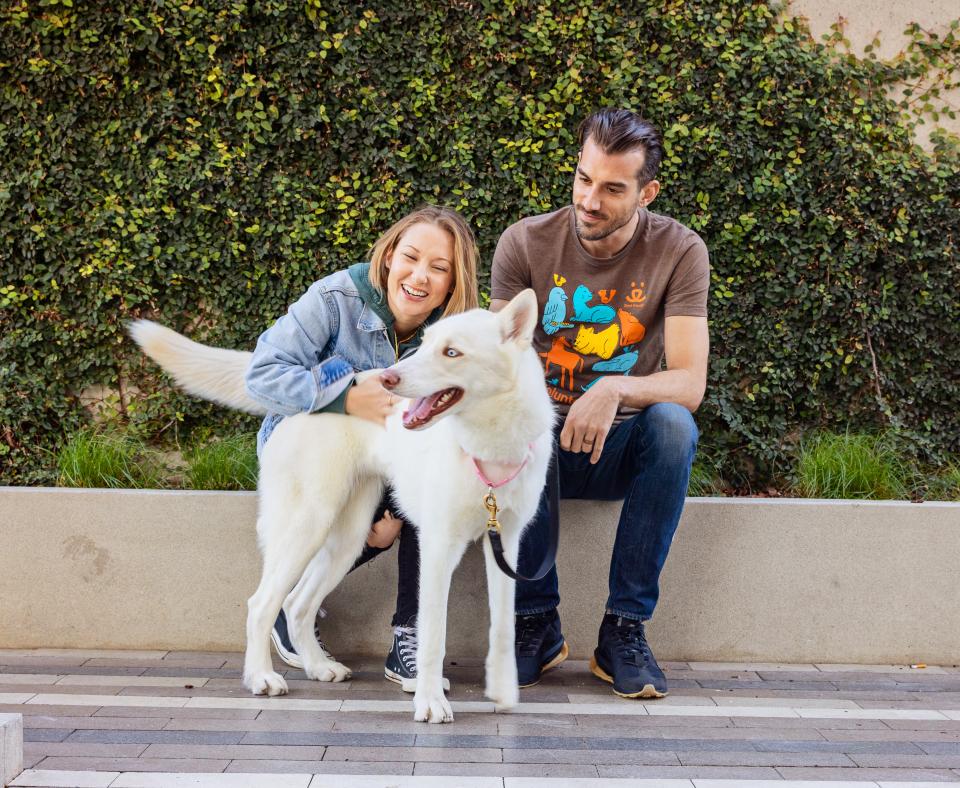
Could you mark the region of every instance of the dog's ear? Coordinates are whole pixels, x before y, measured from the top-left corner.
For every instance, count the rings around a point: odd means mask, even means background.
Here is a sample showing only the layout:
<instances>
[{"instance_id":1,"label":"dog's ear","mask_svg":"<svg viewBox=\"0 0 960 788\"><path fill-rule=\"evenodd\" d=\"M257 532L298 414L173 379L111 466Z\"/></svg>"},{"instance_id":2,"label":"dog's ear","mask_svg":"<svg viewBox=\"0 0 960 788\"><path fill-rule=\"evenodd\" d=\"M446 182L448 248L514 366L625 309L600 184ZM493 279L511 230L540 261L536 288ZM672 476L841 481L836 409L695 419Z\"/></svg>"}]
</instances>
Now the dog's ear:
<instances>
[{"instance_id":1,"label":"dog's ear","mask_svg":"<svg viewBox=\"0 0 960 788\"><path fill-rule=\"evenodd\" d=\"M524 347L528 347L532 344L533 334L537 320L537 300L533 289L526 289L513 298L497 315L500 321L501 335L503 342L512 341Z\"/></svg>"}]
</instances>

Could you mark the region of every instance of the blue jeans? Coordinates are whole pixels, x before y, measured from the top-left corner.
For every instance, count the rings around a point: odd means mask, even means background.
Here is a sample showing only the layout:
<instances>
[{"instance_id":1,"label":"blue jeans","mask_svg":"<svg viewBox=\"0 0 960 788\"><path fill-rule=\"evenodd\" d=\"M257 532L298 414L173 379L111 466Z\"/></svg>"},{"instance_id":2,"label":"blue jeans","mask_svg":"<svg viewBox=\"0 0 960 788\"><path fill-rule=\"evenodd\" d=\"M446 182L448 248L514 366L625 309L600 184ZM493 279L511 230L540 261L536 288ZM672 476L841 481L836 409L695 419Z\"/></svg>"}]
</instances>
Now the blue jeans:
<instances>
[{"instance_id":1,"label":"blue jeans","mask_svg":"<svg viewBox=\"0 0 960 788\"><path fill-rule=\"evenodd\" d=\"M659 577L682 511L699 433L690 412L680 405L658 402L612 428L598 463L591 466L588 453L571 453L557 447L561 498L624 500L609 569L609 595L605 606L608 612L631 619L645 621L652 616L659 594ZM543 579L533 582L517 581L515 608L520 615L555 610L560 600L555 566ZM545 493L537 514L522 537L518 567L521 574L531 574L538 566L549 542L549 512Z\"/></svg>"}]
</instances>

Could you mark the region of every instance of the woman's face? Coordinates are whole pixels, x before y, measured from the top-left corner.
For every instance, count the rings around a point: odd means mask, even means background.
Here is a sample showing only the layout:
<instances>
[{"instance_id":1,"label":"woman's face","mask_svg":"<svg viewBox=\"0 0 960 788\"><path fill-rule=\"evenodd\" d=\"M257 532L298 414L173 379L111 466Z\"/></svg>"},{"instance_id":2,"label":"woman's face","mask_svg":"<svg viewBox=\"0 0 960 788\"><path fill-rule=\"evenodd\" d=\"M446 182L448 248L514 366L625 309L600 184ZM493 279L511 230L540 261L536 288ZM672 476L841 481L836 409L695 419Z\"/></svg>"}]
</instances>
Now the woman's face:
<instances>
[{"instance_id":1,"label":"woman's face","mask_svg":"<svg viewBox=\"0 0 960 788\"><path fill-rule=\"evenodd\" d=\"M452 236L445 229L430 223L422 222L410 226L401 236L388 260L387 294L388 306L396 321L397 334L409 333L422 324L433 311L444 303L454 287L454 245Z\"/></svg>"}]
</instances>

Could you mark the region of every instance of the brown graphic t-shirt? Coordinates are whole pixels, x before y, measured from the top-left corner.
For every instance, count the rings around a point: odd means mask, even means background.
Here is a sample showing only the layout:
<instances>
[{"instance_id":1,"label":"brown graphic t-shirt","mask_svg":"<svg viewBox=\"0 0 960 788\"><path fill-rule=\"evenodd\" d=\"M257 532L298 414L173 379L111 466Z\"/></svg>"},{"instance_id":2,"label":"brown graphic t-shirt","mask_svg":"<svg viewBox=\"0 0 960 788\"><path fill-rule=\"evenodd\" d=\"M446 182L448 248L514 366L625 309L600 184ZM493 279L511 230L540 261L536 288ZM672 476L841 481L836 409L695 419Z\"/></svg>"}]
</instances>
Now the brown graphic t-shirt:
<instances>
[{"instance_id":1,"label":"brown graphic t-shirt","mask_svg":"<svg viewBox=\"0 0 960 788\"><path fill-rule=\"evenodd\" d=\"M706 316L709 281L709 261L706 246L697 234L671 218L641 209L639 223L631 241L615 257L600 259L587 254L576 235L572 205L550 213L526 218L510 226L501 236L493 258L491 298L508 300L527 287L535 290L540 310L540 322L533 341L543 363L548 389L562 413L602 375L648 375L660 370L664 351L663 328L667 315ZM624 409L617 417L622 418L636 411Z\"/></svg>"}]
</instances>

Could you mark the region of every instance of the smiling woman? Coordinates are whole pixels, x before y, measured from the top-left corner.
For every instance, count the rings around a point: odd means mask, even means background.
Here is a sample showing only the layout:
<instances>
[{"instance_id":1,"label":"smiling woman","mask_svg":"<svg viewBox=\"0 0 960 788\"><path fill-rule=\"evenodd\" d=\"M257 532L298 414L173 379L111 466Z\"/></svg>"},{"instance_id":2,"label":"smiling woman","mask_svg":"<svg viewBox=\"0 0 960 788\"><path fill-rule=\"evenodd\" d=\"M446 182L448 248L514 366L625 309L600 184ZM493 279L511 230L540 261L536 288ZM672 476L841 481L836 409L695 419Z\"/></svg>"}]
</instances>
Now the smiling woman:
<instances>
[{"instance_id":1,"label":"smiling woman","mask_svg":"<svg viewBox=\"0 0 960 788\"><path fill-rule=\"evenodd\" d=\"M258 453L282 418L307 411L344 413L380 423L393 411L398 398L384 389L376 375L357 382L356 373L391 366L402 353L420 346L423 329L441 317L477 307L477 247L470 227L453 209L427 205L400 219L381 236L372 249L370 263L360 263L317 281L258 341L246 378L248 393L269 411L258 434ZM356 565L361 565L400 538L397 606L393 620L395 642L385 665L385 677L398 682L415 677L416 623L419 553L414 529L392 514L389 492L377 508L367 546ZM293 642L285 611L280 612L272 637L280 657L296 668L303 665L298 652L306 646Z\"/></svg>"}]
</instances>

